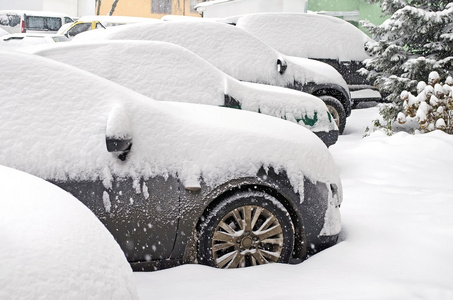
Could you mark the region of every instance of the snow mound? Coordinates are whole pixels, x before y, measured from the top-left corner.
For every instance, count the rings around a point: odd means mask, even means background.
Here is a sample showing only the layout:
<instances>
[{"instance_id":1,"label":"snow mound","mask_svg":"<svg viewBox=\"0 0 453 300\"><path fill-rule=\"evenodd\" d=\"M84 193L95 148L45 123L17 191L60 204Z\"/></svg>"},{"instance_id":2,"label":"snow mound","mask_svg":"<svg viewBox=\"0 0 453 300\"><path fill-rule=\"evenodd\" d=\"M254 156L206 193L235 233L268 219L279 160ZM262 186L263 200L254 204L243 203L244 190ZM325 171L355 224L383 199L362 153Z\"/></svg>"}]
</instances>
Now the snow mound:
<instances>
[{"instance_id":1,"label":"snow mound","mask_svg":"<svg viewBox=\"0 0 453 300\"><path fill-rule=\"evenodd\" d=\"M22 172L2 166L0 166L0 180L4 183L0 191L0 299L138 299L132 271L122 251L112 236L88 208L68 193L43 180Z\"/></svg>"}]
</instances>

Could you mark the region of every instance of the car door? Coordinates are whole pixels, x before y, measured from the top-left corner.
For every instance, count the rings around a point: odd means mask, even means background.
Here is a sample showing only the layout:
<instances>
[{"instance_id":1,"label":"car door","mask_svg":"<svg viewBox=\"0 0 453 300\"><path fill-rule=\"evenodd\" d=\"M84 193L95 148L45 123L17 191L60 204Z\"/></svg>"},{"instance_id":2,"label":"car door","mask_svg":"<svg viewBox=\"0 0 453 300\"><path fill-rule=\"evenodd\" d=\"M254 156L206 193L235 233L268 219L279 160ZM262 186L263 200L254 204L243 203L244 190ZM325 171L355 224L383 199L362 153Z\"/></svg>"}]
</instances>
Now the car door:
<instances>
[{"instance_id":1,"label":"car door","mask_svg":"<svg viewBox=\"0 0 453 300\"><path fill-rule=\"evenodd\" d=\"M178 227L179 215L179 181L173 177L164 178L160 175L153 178L136 180L129 178L116 178L107 184L101 181L53 182L72 194L86 205L96 215L112 234L124 252L129 262L161 260L169 257L173 249Z\"/></svg>"}]
</instances>

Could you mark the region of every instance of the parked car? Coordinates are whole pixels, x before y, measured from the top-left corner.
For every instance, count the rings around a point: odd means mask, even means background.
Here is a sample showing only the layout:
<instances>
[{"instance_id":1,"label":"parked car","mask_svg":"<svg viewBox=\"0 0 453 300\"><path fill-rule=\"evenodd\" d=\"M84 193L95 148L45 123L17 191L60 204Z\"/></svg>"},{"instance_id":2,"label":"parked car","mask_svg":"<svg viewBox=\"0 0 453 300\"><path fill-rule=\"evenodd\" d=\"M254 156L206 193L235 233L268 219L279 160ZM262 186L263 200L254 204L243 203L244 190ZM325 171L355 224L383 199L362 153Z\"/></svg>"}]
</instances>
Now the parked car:
<instances>
[{"instance_id":1,"label":"parked car","mask_svg":"<svg viewBox=\"0 0 453 300\"><path fill-rule=\"evenodd\" d=\"M55 12L38 11L16 10L0 10L0 28L5 30L10 33L56 33L63 24L67 23L74 22L72 18L63 14Z\"/></svg>"},{"instance_id":2,"label":"parked car","mask_svg":"<svg viewBox=\"0 0 453 300\"><path fill-rule=\"evenodd\" d=\"M0 137L5 146L0 149L0 163L27 172L56 184L72 194L93 211L114 236L135 270L151 270L177 264L196 262L222 268L232 268L272 262L296 262L336 243L341 227L339 207L342 201L342 185L331 154L319 138L306 128L277 118L245 111L188 103L156 101L98 76L65 64L34 55L4 50L0 56L0 106ZM27 76L23 76L23 69L27 69Z\"/></svg>"},{"instance_id":3,"label":"parked car","mask_svg":"<svg viewBox=\"0 0 453 300\"><path fill-rule=\"evenodd\" d=\"M67 26L62 26L57 33L65 36L70 39L71 39L76 35L83 32L96 29L104 29L108 27L128 24L132 24L142 22L150 22L154 21L157 22L159 21L151 18L132 17L124 16L100 16L97 15L93 16L84 16L80 18L75 22L71 23Z\"/></svg>"},{"instance_id":4,"label":"parked car","mask_svg":"<svg viewBox=\"0 0 453 300\"><path fill-rule=\"evenodd\" d=\"M0 180L2 184L0 191L0 266L0 299L87 299L91 298L102 299L138 299L133 273L123 253L113 237L90 210L67 192L50 183L29 174L0 165Z\"/></svg>"},{"instance_id":5,"label":"parked car","mask_svg":"<svg viewBox=\"0 0 453 300\"><path fill-rule=\"evenodd\" d=\"M17 33L15 34L11 34L5 35L0 37L0 48L15 48L15 49L34 45L51 43L51 44L55 43L66 42L70 40L64 36L59 35L55 34L50 34L28 33Z\"/></svg>"},{"instance_id":6,"label":"parked car","mask_svg":"<svg viewBox=\"0 0 453 300\"><path fill-rule=\"evenodd\" d=\"M221 23L184 21L165 22L135 24L111 28L101 31L85 33L77 37L79 41L106 39L151 40L169 42L185 47L203 58L227 74L241 81L251 82L290 88L309 93L321 98L326 104L337 123L340 134L346 125L346 117L350 115L351 109L350 94L346 83L342 77L333 67L320 62L306 59L304 60L287 57L273 49L249 33L239 28Z\"/></svg>"},{"instance_id":7,"label":"parked car","mask_svg":"<svg viewBox=\"0 0 453 300\"><path fill-rule=\"evenodd\" d=\"M357 71L363 67L363 60L371 57L365 50L366 43L372 41L366 34L352 24L338 18L316 14L298 13L260 13L228 18L221 21L232 24L252 34L283 54L292 56L315 59L327 63L335 68L343 77L347 83L352 97L353 105L363 102L374 101L382 101L382 97L376 87Z\"/></svg>"},{"instance_id":8,"label":"parked car","mask_svg":"<svg viewBox=\"0 0 453 300\"><path fill-rule=\"evenodd\" d=\"M338 138L338 129L324 103L317 97L298 91L277 87L238 81L219 70L189 50L171 43L147 41L125 41L119 40L80 44L68 43L59 47L51 47L34 51L35 54L63 62L85 70L118 83L151 98L158 100L196 103L237 108L267 114L297 123L311 130L322 139L327 146L334 144Z\"/></svg>"}]
</instances>

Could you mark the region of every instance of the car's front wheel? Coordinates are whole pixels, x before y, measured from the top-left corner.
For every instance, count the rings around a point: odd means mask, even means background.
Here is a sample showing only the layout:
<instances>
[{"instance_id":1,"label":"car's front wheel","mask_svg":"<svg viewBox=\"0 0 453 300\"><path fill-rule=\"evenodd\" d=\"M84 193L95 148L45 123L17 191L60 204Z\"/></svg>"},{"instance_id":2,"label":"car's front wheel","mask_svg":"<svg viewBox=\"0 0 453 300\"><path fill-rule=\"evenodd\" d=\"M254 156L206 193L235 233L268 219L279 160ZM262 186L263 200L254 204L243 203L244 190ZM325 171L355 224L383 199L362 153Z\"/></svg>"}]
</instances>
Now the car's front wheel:
<instances>
[{"instance_id":1,"label":"car's front wheel","mask_svg":"<svg viewBox=\"0 0 453 300\"><path fill-rule=\"evenodd\" d=\"M289 214L285 207L273 197L260 192L251 192L238 194L226 199L216 206L208 215L200 227L198 249L198 258L200 263L220 268L237 268L276 262L287 263L291 256L294 240L294 228Z\"/></svg>"},{"instance_id":2,"label":"car's front wheel","mask_svg":"<svg viewBox=\"0 0 453 300\"><path fill-rule=\"evenodd\" d=\"M331 96L325 95L318 97L323 100L327 107L329 112L335 121L339 130L339 133L342 134L344 130L346 123L346 114L345 110L343 106L339 100Z\"/></svg>"}]
</instances>

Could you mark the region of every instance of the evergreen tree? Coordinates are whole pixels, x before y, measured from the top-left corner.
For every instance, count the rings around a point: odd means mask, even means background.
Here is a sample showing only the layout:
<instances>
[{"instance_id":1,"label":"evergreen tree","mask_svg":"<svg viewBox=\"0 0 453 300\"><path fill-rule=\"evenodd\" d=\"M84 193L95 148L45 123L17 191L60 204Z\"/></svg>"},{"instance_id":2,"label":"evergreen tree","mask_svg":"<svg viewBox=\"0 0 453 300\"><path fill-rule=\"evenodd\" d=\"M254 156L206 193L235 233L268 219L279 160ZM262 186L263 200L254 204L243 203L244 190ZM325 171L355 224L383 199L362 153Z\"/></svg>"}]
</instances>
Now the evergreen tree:
<instances>
[{"instance_id":1,"label":"evergreen tree","mask_svg":"<svg viewBox=\"0 0 453 300\"><path fill-rule=\"evenodd\" d=\"M417 83L426 79L431 72L436 71L447 76L452 72L453 54L453 2L438 0L367 0L371 3L379 2L384 16L391 16L382 25L377 26L367 22L361 23L371 34L376 42L367 44L367 49L373 57L365 61L365 68L360 71L374 81L384 95L388 95L387 100L394 103L393 107L388 107L383 111L385 121L395 121L398 112L402 110L403 103L400 97L401 92L405 90L415 92Z\"/></svg>"}]
</instances>

